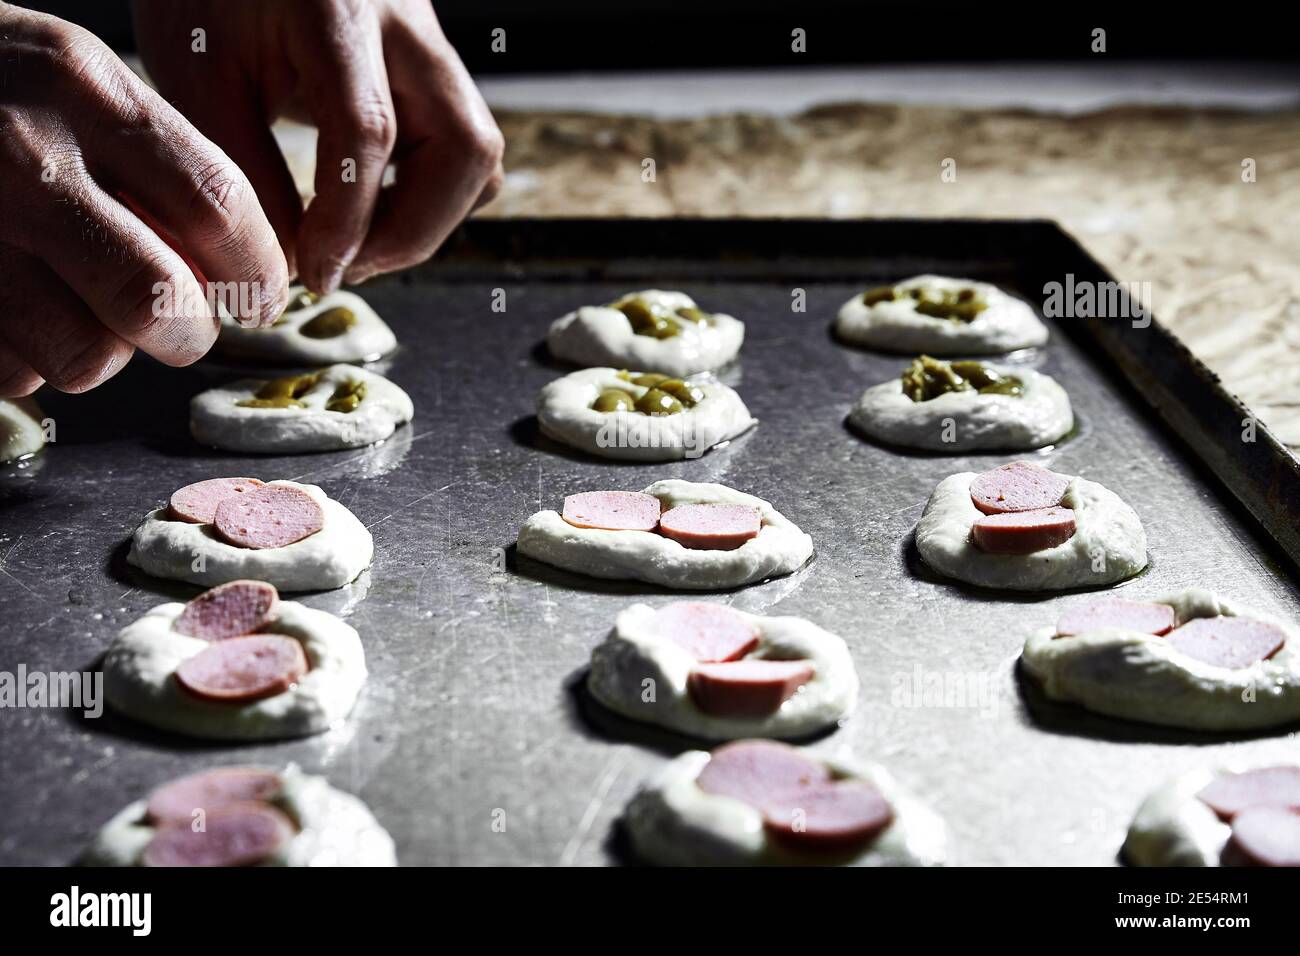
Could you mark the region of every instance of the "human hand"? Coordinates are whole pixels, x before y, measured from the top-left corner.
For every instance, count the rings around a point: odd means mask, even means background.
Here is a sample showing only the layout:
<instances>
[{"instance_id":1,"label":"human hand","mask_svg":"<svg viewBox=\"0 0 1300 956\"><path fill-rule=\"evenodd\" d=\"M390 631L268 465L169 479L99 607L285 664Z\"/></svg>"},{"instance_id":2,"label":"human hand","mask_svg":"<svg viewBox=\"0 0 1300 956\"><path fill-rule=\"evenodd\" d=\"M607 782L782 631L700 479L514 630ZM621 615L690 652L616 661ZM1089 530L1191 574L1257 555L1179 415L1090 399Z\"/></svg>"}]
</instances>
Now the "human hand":
<instances>
[{"instance_id":1,"label":"human hand","mask_svg":"<svg viewBox=\"0 0 1300 956\"><path fill-rule=\"evenodd\" d=\"M279 314L287 298L287 268L273 232L247 180L230 159L133 74L108 48L85 30L54 18L0 3L0 57L5 73L0 89L0 307L0 398L31 394L46 380L61 391L80 392L94 387L121 370L137 347L169 365L187 365L206 353L218 330L202 279L226 285L216 296L247 324L266 324Z\"/></svg>"},{"instance_id":2,"label":"human hand","mask_svg":"<svg viewBox=\"0 0 1300 956\"><path fill-rule=\"evenodd\" d=\"M249 176L294 271L311 290L322 293L420 262L429 257L468 213L495 196L501 186L503 139L484 101L439 26L429 0L301 0L279 3L230 2L226 0L135 0L136 35L145 66L158 86L205 134L221 145ZM305 211L268 125L282 114L303 118L319 128L314 197ZM385 168L391 161L396 167L396 182L381 188ZM196 51L196 30L202 31L204 53Z\"/></svg>"}]
</instances>

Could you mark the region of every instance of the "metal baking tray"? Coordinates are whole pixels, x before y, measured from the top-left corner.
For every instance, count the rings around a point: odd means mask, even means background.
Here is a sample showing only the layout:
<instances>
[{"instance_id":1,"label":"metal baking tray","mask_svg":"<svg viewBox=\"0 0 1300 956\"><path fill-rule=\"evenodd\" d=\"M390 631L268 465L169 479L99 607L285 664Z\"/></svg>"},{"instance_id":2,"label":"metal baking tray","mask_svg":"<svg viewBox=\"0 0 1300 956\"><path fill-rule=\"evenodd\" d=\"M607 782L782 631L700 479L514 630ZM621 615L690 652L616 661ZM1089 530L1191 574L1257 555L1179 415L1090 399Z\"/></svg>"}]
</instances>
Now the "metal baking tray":
<instances>
[{"instance_id":1,"label":"metal baking tray","mask_svg":"<svg viewBox=\"0 0 1300 956\"><path fill-rule=\"evenodd\" d=\"M281 457L231 456L198 448L187 436L187 399L233 372L212 362L176 371L143 359L89 396L43 396L58 442L32 461L0 468L0 670L91 670L116 631L160 601L191 596L198 589L145 578L124 564L125 543L142 515L182 483L236 474L316 482L353 510L375 535L374 567L351 587L302 599L345 616L364 636L371 676L356 713L341 728L311 739L255 746L209 745L150 731L108 714L95 720L57 709L0 710L0 863L68 864L114 810L166 779L213 764L295 762L362 796L396 839L403 864L597 864L627 859L615 821L637 784L694 741L601 718L579 690L589 653L625 603L673 599L657 588L584 579L517 558L511 545L524 518L578 490L640 488L663 476L723 482L768 499L814 537L816 558L798 574L717 596L750 611L803 615L844 636L863 680L860 710L842 728L807 745L881 761L948 820L956 863L1111 865L1139 799L1169 775L1228 758L1280 759L1295 752L1285 732L1242 738L1187 734L1113 721L1040 700L1014 667L1027 630L1054 619L1066 596L994 594L937 580L916 562L910 535L930 490L949 472L995 466L1006 456L909 454L866 444L843 426L847 409L865 387L898 374L904 359L852 349L834 341L829 325L841 303L864 287L927 270L994 281L1038 304L1046 281L1106 281L1106 273L1050 221L475 221L433 263L363 290L404 344L382 368L414 397L417 420L391 441L366 451ZM1241 441L1244 408L1160 325L1135 330L1128 321L1051 321L1051 344L1013 358L1054 375L1069 391L1081 422L1076 435L1036 457L1052 468L1101 481L1135 506L1150 536L1152 568L1122 588L1137 597L1200 584L1283 616L1300 617L1294 562L1299 554L1297 465L1261 425L1252 444ZM742 360L726 373L762 424L695 462L635 466L581 457L540 439L532 415L537 389L560 373L540 346L549 321L574 307L647 286L677 288L748 323ZM969 692L930 707L909 692L935 679ZM791 311L794 289L805 291L806 312Z\"/></svg>"}]
</instances>

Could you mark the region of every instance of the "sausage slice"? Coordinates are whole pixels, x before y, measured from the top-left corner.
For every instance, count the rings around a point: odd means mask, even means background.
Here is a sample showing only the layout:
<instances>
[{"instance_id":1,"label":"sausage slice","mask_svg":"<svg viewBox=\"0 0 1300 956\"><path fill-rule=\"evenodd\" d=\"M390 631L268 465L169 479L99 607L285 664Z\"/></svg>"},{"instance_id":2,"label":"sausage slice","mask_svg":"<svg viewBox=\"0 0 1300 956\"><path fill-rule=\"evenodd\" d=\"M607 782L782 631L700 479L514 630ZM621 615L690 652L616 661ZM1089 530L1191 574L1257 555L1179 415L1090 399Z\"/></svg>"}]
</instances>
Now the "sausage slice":
<instances>
[{"instance_id":1,"label":"sausage slice","mask_svg":"<svg viewBox=\"0 0 1300 956\"><path fill-rule=\"evenodd\" d=\"M738 660L756 647L760 637L759 630L737 611L725 605L705 602L675 602L660 609L655 613L654 626L658 633L668 637L691 654L698 661L711 663Z\"/></svg>"},{"instance_id":2,"label":"sausage slice","mask_svg":"<svg viewBox=\"0 0 1300 956\"><path fill-rule=\"evenodd\" d=\"M173 626L175 630L183 634L211 641L248 634L260 629L273 620L278 603L278 592L274 586L265 582L250 580L235 580L207 591L188 602Z\"/></svg>"},{"instance_id":3,"label":"sausage slice","mask_svg":"<svg viewBox=\"0 0 1300 956\"><path fill-rule=\"evenodd\" d=\"M1240 812L1257 807L1278 807L1300 811L1300 767L1285 765L1219 775L1197 793L1198 798L1211 807L1222 820L1229 821Z\"/></svg>"},{"instance_id":4,"label":"sausage slice","mask_svg":"<svg viewBox=\"0 0 1300 956\"><path fill-rule=\"evenodd\" d=\"M1113 598L1108 598L1069 608L1057 621L1057 636L1071 636L1102 628L1115 628L1159 636L1165 634L1175 626L1176 620L1174 609L1170 605Z\"/></svg>"},{"instance_id":5,"label":"sausage slice","mask_svg":"<svg viewBox=\"0 0 1300 956\"><path fill-rule=\"evenodd\" d=\"M736 798L758 808L765 801L788 791L830 780L830 773L824 764L805 755L795 747L767 740L743 740L725 744L712 751L711 758L697 778L696 783L704 792Z\"/></svg>"},{"instance_id":6,"label":"sausage slice","mask_svg":"<svg viewBox=\"0 0 1300 956\"><path fill-rule=\"evenodd\" d=\"M217 508L223 500L264 486L257 478L217 478L197 482L184 486L173 493L169 501L168 516L172 519L191 523L208 524L213 522Z\"/></svg>"},{"instance_id":7,"label":"sausage slice","mask_svg":"<svg viewBox=\"0 0 1300 956\"><path fill-rule=\"evenodd\" d=\"M972 527L972 539L977 547L988 553L1007 554L1028 554L1058 546L1074 536L1076 529L1075 514L1073 510L1061 507L1051 507L1037 510L992 514L979 518Z\"/></svg>"},{"instance_id":8,"label":"sausage slice","mask_svg":"<svg viewBox=\"0 0 1300 956\"><path fill-rule=\"evenodd\" d=\"M661 532L689 549L708 550L735 550L759 534L761 523L761 513L758 508L742 505L708 503L680 505L663 514L660 523Z\"/></svg>"},{"instance_id":9,"label":"sausage slice","mask_svg":"<svg viewBox=\"0 0 1300 956\"><path fill-rule=\"evenodd\" d=\"M986 514L1034 511L1059 505L1071 479L1026 461L1016 461L977 476L971 483L970 494L975 507Z\"/></svg>"},{"instance_id":10,"label":"sausage slice","mask_svg":"<svg viewBox=\"0 0 1300 956\"><path fill-rule=\"evenodd\" d=\"M893 819L892 809L880 792L864 781L844 780L816 784L767 802L761 807L767 832L775 839L793 849L816 853L831 853L851 850L879 834Z\"/></svg>"},{"instance_id":11,"label":"sausage slice","mask_svg":"<svg viewBox=\"0 0 1300 956\"><path fill-rule=\"evenodd\" d=\"M256 767L229 767L205 771L174 780L156 789L147 799L147 819L155 825L170 823L189 825L194 818L194 810L201 810L208 813L232 804L270 800L280 789L283 784L278 773L272 770Z\"/></svg>"},{"instance_id":12,"label":"sausage slice","mask_svg":"<svg viewBox=\"0 0 1300 956\"><path fill-rule=\"evenodd\" d=\"M1223 854L1228 863L1272 867L1300 867L1300 814L1294 810L1277 807L1257 807L1242 811L1233 819L1230 843Z\"/></svg>"},{"instance_id":13,"label":"sausage slice","mask_svg":"<svg viewBox=\"0 0 1300 956\"><path fill-rule=\"evenodd\" d=\"M567 523L576 527L609 530L627 530L654 531L659 525L661 506L659 498L639 492L609 491L598 491L570 495L565 498L562 516Z\"/></svg>"},{"instance_id":14,"label":"sausage slice","mask_svg":"<svg viewBox=\"0 0 1300 956\"><path fill-rule=\"evenodd\" d=\"M223 500L218 506L213 521L215 532L228 544L251 549L269 549L288 546L323 529L324 515L322 507L311 495L299 488L286 485L266 485L243 494Z\"/></svg>"},{"instance_id":15,"label":"sausage slice","mask_svg":"<svg viewBox=\"0 0 1300 956\"><path fill-rule=\"evenodd\" d=\"M176 678L183 688L199 697L214 701L239 703L257 700L283 692L297 683L308 670L308 663L301 643L296 639L281 635L262 634L231 638L213 643L199 653L183 661L175 672Z\"/></svg>"},{"instance_id":16,"label":"sausage slice","mask_svg":"<svg viewBox=\"0 0 1300 956\"><path fill-rule=\"evenodd\" d=\"M1208 664L1229 669L1243 668L1270 657L1284 646L1287 633L1272 623L1232 615L1193 619L1168 633L1167 640L1180 652Z\"/></svg>"},{"instance_id":17,"label":"sausage slice","mask_svg":"<svg viewBox=\"0 0 1300 956\"><path fill-rule=\"evenodd\" d=\"M688 678L688 690L696 706L704 713L721 716L761 717L774 713L805 684L812 680L816 670L805 660L779 660L747 659L720 663L702 663L692 670Z\"/></svg>"},{"instance_id":18,"label":"sausage slice","mask_svg":"<svg viewBox=\"0 0 1300 956\"><path fill-rule=\"evenodd\" d=\"M295 830L291 821L282 811L261 802L231 805L205 814L202 830L189 825L167 825L158 829L144 850L141 859L145 866L168 867L223 867L255 865L264 861L294 836Z\"/></svg>"}]
</instances>

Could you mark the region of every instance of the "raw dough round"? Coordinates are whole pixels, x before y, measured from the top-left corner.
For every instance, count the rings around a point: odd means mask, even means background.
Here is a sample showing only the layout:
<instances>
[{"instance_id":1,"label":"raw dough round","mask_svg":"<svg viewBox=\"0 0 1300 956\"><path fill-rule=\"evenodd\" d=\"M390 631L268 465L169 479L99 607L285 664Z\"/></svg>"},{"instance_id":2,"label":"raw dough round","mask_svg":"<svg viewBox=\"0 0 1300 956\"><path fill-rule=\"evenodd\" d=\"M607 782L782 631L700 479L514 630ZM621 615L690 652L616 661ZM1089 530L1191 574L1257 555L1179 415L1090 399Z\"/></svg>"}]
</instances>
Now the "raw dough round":
<instances>
[{"instance_id":1,"label":"raw dough round","mask_svg":"<svg viewBox=\"0 0 1300 956\"><path fill-rule=\"evenodd\" d=\"M321 370L319 382L297 399L307 407L263 408L241 406L237 403L254 398L254 393L267 382L263 379L246 379L200 393L190 401L190 427L193 437L202 444L235 452L293 453L362 447L389 438L398 426L412 420L413 405L406 392L380 375L352 365L337 364ZM350 412L330 411L325 407L337 387L364 383L364 396L356 409Z\"/></svg>"},{"instance_id":2,"label":"raw dough round","mask_svg":"<svg viewBox=\"0 0 1300 956\"><path fill-rule=\"evenodd\" d=\"M633 368L680 377L718 369L733 360L740 350L744 336L744 324L730 315L712 312L703 326L688 325L676 335L663 339L635 333L627 317L620 310L607 306L585 306L556 320L548 331L547 344L553 357L585 367L606 366ZM696 307L695 300L681 292L654 290L629 293L625 298L640 297L671 310Z\"/></svg>"},{"instance_id":3,"label":"raw dough round","mask_svg":"<svg viewBox=\"0 0 1300 956\"><path fill-rule=\"evenodd\" d=\"M666 727L704 739L725 740L752 737L787 738L803 737L834 725L849 715L856 706L859 683L850 652L842 639L801 618L759 616L736 611L760 632L760 644L746 658L807 659L815 668L815 676L773 714L754 718L715 716L703 712L693 703L686 682L696 660L686 649L655 629L655 609L639 602L621 611L605 641L593 650L588 685L591 695L612 710L630 718ZM643 680L654 680L655 701L643 701Z\"/></svg>"},{"instance_id":4,"label":"raw dough round","mask_svg":"<svg viewBox=\"0 0 1300 956\"><path fill-rule=\"evenodd\" d=\"M1115 628L1101 628L1056 640L1054 626L1037 630L1027 639L1021 659L1028 673L1038 680L1049 698L1077 703L1094 712L1141 722L1203 731L1234 731L1273 727L1300 720L1300 633L1294 626L1268 615L1238 607L1205 590L1191 589L1151 600L1174 607L1179 626L1193 619L1224 615L1248 617L1272 623L1287 633L1287 643L1273 657L1239 669L1220 668L1178 652L1167 638Z\"/></svg>"},{"instance_id":5,"label":"raw dough round","mask_svg":"<svg viewBox=\"0 0 1300 956\"><path fill-rule=\"evenodd\" d=\"M705 792L694 782L710 759L709 752L695 750L678 755L638 792L625 810L624 823L635 853L647 862L669 866L785 865L819 860L799 857L768 839L760 812L739 799ZM825 761L837 776L866 780L884 796L893 809L894 820L846 866L943 866L947 857L947 827L936 814L902 789L881 766L829 760Z\"/></svg>"},{"instance_id":6,"label":"raw dough round","mask_svg":"<svg viewBox=\"0 0 1300 956\"><path fill-rule=\"evenodd\" d=\"M981 450L1030 450L1054 443L1069 433L1075 423L1067 392L1052 377L1027 369L990 363L988 367L1003 375L1019 378L1024 388L1019 397L990 393L982 394L973 389L949 392L927 401L913 402L904 392L900 377L867 389L849 413L849 423L865 435L888 444L935 451L962 452ZM943 440L951 432L953 441Z\"/></svg>"},{"instance_id":7,"label":"raw dough round","mask_svg":"<svg viewBox=\"0 0 1300 956\"><path fill-rule=\"evenodd\" d=\"M186 605L177 602L159 605L120 632L104 657L104 696L114 709L146 724L196 737L235 740L278 739L321 733L345 718L353 707L367 675L360 637L352 627L331 614L290 601L280 601L274 618L260 631L297 638L302 644L311 669L295 686L280 694L247 703L223 703L202 699L182 689L174 675L181 662L211 646L209 641L179 633L172 627Z\"/></svg>"},{"instance_id":8,"label":"raw dough round","mask_svg":"<svg viewBox=\"0 0 1300 956\"><path fill-rule=\"evenodd\" d=\"M976 289L987 305L971 322L965 322L917 313L915 300L908 297L866 305L860 293L840 307L834 329L840 338L852 344L889 352L924 353L934 356L983 355L996 354L1046 344L1049 332L1028 304L987 283L932 275L920 275L896 284L894 288L901 294L921 285L946 290Z\"/></svg>"},{"instance_id":9,"label":"raw dough round","mask_svg":"<svg viewBox=\"0 0 1300 956\"><path fill-rule=\"evenodd\" d=\"M599 412L590 407L603 389L620 389L638 398L650 389L621 378L619 369L593 368L574 372L546 385L539 394L537 409L540 430L549 437L593 455L624 460L661 461L697 458L714 446L739 435L756 423L735 391L709 377L693 377L689 382L704 391L704 398L693 407L669 415L648 415L637 412Z\"/></svg>"},{"instance_id":10,"label":"raw dough round","mask_svg":"<svg viewBox=\"0 0 1300 956\"><path fill-rule=\"evenodd\" d=\"M0 462L12 461L30 456L40 451L44 446L43 412L31 397L11 400L0 400Z\"/></svg>"},{"instance_id":11,"label":"raw dough round","mask_svg":"<svg viewBox=\"0 0 1300 956\"><path fill-rule=\"evenodd\" d=\"M373 541L369 532L347 508L327 496L318 486L278 480L270 484L296 486L316 499L324 511L324 526L320 531L286 546L268 549L248 549L227 544L215 535L212 526L169 519L166 506L149 512L134 534L127 560L149 574L211 587L238 579L262 580L284 591L308 591L338 588L354 580L373 560Z\"/></svg>"},{"instance_id":12,"label":"raw dough round","mask_svg":"<svg viewBox=\"0 0 1300 956\"><path fill-rule=\"evenodd\" d=\"M1219 866L1221 855L1231 835L1231 826L1220 820L1211 807L1197 797L1198 793L1216 777L1229 771L1222 767L1210 770L1197 770L1172 779L1150 794L1140 806L1128 831L1123 848L1124 859L1133 866Z\"/></svg>"},{"instance_id":13,"label":"raw dough round","mask_svg":"<svg viewBox=\"0 0 1300 956\"><path fill-rule=\"evenodd\" d=\"M682 504L719 503L751 506L760 509L762 523L758 535L735 550L692 550L672 539L650 531L614 531L576 527L565 522L559 513L550 509L533 514L520 530L517 545L519 553L554 566L598 578L638 580L671 588L694 590L710 590L736 587L794 572L808 561L813 551L812 539L764 500L715 483L696 483L674 479L658 481L643 491L661 500L663 512Z\"/></svg>"},{"instance_id":14,"label":"raw dough round","mask_svg":"<svg viewBox=\"0 0 1300 956\"><path fill-rule=\"evenodd\" d=\"M291 764L282 773L283 789L271 802L298 824L299 831L266 865L293 866L397 866L394 842L360 799L332 787L324 777L307 775ZM157 829L146 820L146 800L139 800L127 806L101 828L80 862L92 866L140 866L141 856Z\"/></svg>"},{"instance_id":15,"label":"raw dough round","mask_svg":"<svg viewBox=\"0 0 1300 956\"><path fill-rule=\"evenodd\" d=\"M283 314L272 327L247 329L227 314L222 314L220 335L215 345L215 352L230 358L290 366L315 366L373 361L393 351L397 343L392 330L362 298L353 293L340 290L322 297L312 304ZM356 323L340 335L328 338L313 338L301 333L301 327L317 315L335 307L348 308L356 316ZM290 288L290 301L307 290L300 285Z\"/></svg>"},{"instance_id":16,"label":"raw dough round","mask_svg":"<svg viewBox=\"0 0 1300 956\"><path fill-rule=\"evenodd\" d=\"M1074 510L1077 529L1073 537L1058 546L1023 555L986 553L971 543L971 526L983 515L971 501L970 486L978 473L964 472L949 476L939 483L926 506L915 532L916 547L927 565L942 575L975 585L1009 590L1034 591L1101 587L1129 578L1147 566L1146 536L1138 516L1127 504L1100 484L1073 476L1060 504Z\"/></svg>"}]
</instances>

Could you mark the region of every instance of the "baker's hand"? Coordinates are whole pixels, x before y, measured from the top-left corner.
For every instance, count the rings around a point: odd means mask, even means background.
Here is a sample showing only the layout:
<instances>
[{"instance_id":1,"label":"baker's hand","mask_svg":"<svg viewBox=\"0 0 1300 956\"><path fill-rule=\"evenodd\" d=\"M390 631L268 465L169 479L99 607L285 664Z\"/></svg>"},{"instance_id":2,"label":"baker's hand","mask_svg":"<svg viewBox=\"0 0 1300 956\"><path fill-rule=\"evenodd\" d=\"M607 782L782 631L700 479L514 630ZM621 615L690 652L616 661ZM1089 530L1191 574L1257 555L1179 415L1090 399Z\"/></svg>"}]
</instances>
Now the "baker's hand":
<instances>
[{"instance_id":1,"label":"baker's hand","mask_svg":"<svg viewBox=\"0 0 1300 956\"><path fill-rule=\"evenodd\" d=\"M172 247L183 249L197 271L213 282L234 283L217 294L244 320L258 324L273 321L287 299L287 268L274 234L248 182L230 159L141 81L93 35L65 21L0 4L0 398L30 394L46 380L61 391L80 392L95 387L121 369L137 347L170 365L190 364L206 352L216 336L213 309L195 273Z\"/></svg>"},{"instance_id":2,"label":"baker's hand","mask_svg":"<svg viewBox=\"0 0 1300 956\"><path fill-rule=\"evenodd\" d=\"M238 163L254 185L291 265L307 286L321 293L425 260L471 210L495 196L501 184L503 139L484 101L439 26L429 0L300 0L272 3L219 0L135 0L136 35L144 64L161 91ZM302 117L319 128L314 197L305 212L268 124L282 114ZM381 189L385 168L391 161L396 167L396 181Z\"/></svg>"}]
</instances>

